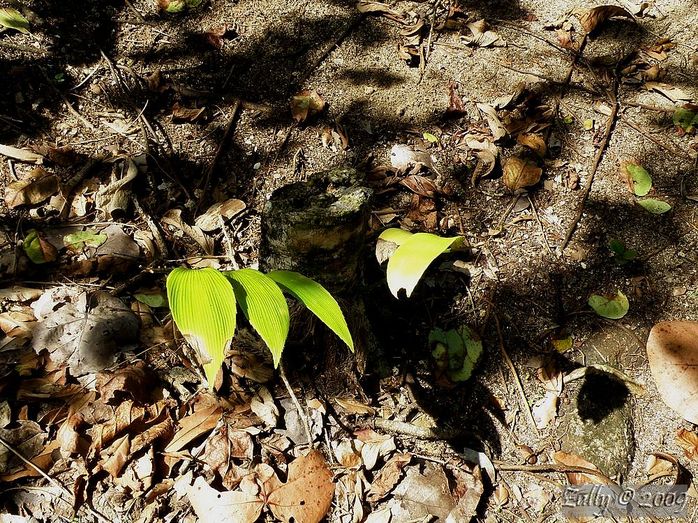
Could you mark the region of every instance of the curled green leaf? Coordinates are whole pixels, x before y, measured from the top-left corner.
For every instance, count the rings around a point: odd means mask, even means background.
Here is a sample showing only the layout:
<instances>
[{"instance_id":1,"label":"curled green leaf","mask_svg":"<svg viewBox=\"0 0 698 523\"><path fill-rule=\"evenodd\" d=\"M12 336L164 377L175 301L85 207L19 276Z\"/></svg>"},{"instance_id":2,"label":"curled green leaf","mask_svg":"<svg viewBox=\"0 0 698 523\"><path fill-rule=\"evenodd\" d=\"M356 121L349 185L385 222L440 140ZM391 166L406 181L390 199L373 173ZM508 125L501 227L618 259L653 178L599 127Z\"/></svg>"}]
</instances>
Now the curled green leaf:
<instances>
[{"instance_id":1,"label":"curled green leaf","mask_svg":"<svg viewBox=\"0 0 698 523\"><path fill-rule=\"evenodd\" d=\"M206 377L210 390L214 387L216 375L222 364L227 349L235 333L236 321L236 301L232 286L226 277L216 270L211 268L197 269L177 268L170 273L167 279L167 295L173 318L178 328L198 354L204 367Z\"/></svg>"},{"instance_id":2,"label":"curled green leaf","mask_svg":"<svg viewBox=\"0 0 698 523\"><path fill-rule=\"evenodd\" d=\"M290 318L288 306L282 292L276 282L269 277L256 270L247 268L223 273L231 282L238 304L246 317L268 347L273 356L274 366L278 367L289 330Z\"/></svg>"},{"instance_id":3,"label":"curled green leaf","mask_svg":"<svg viewBox=\"0 0 698 523\"><path fill-rule=\"evenodd\" d=\"M274 270L266 275L277 283L282 290L290 294L297 299L314 314L347 345L352 352L354 351L354 344L344 316L336 300L323 286L313 280L293 271Z\"/></svg>"},{"instance_id":4,"label":"curled green leaf","mask_svg":"<svg viewBox=\"0 0 698 523\"><path fill-rule=\"evenodd\" d=\"M388 263L387 270L387 282L392 294L397 298L400 290L404 288L407 298L411 295L415 287L430 264L441 254L447 251L457 242L463 242L462 237L449 237L445 238L429 233L416 233L402 243L395 251Z\"/></svg>"},{"instance_id":5,"label":"curled green leaf","mask_svg":"<svg viewBox=\"0 0 698 523\"><path fill-rule=\"evenodd\" d=\"M621 319L626 315L629 309L629 303L627 297L620 291L619 290L615 296L608 296L595 294L591 295L588 301L589 306L600 316L609 319Z\"/></svg>"}]
</instances>

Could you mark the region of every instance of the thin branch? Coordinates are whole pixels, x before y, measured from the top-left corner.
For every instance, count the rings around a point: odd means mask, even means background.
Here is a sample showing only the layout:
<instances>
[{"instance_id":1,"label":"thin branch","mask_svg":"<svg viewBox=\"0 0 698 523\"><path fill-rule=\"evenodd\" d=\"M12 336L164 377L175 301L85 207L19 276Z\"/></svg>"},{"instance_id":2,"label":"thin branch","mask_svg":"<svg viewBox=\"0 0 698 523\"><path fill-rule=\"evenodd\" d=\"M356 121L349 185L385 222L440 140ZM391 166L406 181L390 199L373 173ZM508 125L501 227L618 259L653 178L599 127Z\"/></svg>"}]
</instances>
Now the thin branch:
<instances>
[{"instance_id":1,"label":"thin branch","mask_svg":"<svg viewBox=\"0 0 698 523\"><path fill-rule=\"evenodd\" d=\"M314 448L314 443L310 427L310 423L307 415L294 392L286 375L283 362L280 362L279 367L279 373L286 388L294 404L303 423L307 438L308 438L308 443L311 448Z\"/></svg>"}]
</instances>

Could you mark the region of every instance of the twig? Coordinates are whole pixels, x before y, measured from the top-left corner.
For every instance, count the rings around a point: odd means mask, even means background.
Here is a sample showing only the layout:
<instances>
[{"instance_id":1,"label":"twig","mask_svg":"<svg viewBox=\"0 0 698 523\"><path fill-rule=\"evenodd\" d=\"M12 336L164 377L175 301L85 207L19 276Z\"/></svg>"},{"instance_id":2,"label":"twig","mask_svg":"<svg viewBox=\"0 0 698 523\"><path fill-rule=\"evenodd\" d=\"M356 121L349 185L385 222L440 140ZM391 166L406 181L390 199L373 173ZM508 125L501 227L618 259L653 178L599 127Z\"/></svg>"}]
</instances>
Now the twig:
<instances>
[{"instance_id":1,"label":"twig","mask_svg":"<svg viewBox=\"0 0 698 523\"><path fill-rule=\"evenodd\" d=\"M287 378L283 362L280 362L279 367L279 373L286 388L294 404L303 423L307 438L308 438L308 443L311 448L314 448L313 438L310 427L310 423L307 415L294 392Z\"/></svg>"},{"instance_id":2,"label":"twig","mask_svg":"<svg viewBox=\"0 0 698 523\"><path fill-rule=\"evenodd\" d=\"M169 251L157 224L150 215L142 207L136 195L134 193L133 198L134 207L138 215L145 221L153 235L155 243L162 257L166 257L169 256Z\"/></svg>"},{"instance_id":3,"label":"twig","mask_svg":"<svg viewBox=\"0 0 698 523\"><path fill-rule=\"evenodd\" d=\"M513 464L501 461L493 460L493 464L501 471L528 472L536 472L543 473L548 472L571 473L582 473L596 476L608 482L609 484L618 485L607 476L598 470L585 467L577 466L572 466L560 464L537 464L531 465Z\"/></svg>"},{"instance_id":4,"label":"twig","mask_svg":"<svg viewBox=\"0 0 698 523\"><path fill-rule=\"evenodd\" d=\"M52 485L58 489L61 493L67 496L75 502L75 497L73 493L55 479L47 474L40 468L31 461L25 457L8 443L4 438L0 437L0 443L24 463L28 466L33 469ZM109 520L95 510L87 503L84 505L90 514L103 523L109 523Z\"/></svg>"},{"instance_id":5,"label":"twig","mask_svg":"<svg viewBox=\"0 0 698 523\"><path fill-rule=\"evenodd\" d=\"M548 251L550 255L554 254L548 241L545 232L544 228L534 203L528 194L527 197L532 209L536 220L541 230L544 242Z\"/></svg>"},{"instance_id":6,"label":"twig","mask_svg":"<svg viewBox=\"0 0 698 523\"><path fill-rule=\"evenodd\" d=\"M537 434L540 434L533 417L532 412L518 373L512 361L507 352L505 347L499 319L497 314L493 314L496 326L500 347L500 351L507 366L514 377L514 381L520 395L529 422Z\"/></svg>"},{"instance_id":7,"label":"twig","mask_svg":"<svg viewBox=\"0 0 698 523\"><path fill-rule=\"evenodd\" d=\"M240 112L241 102L238 98L233 105L232 113L228 122L222 138L219 143L214 158L205 173L199 186L201 193L198 199L197 206L197 210L202 204L206 194L210 181L223 153L224 147L235 126Z\"/></svg>"},{"instance_id":8,"label":"twig","mask_svg":"<svg viewBox=\"0 0 698 523\"><path fill-rule=\"evenodd\" d=\"M454 429L450 429L430 428L418 426L411 423L381 418L374 418L371 422L372 428L395 434L419 439L432 440L451 440L456 439L464 434L464 430Z\"/></svg>"},{"instance_id":9,"label":"twig","mask_svg":"<svg viewBox=\"0 0 698 523\"><path fill-rule=\"evenodd\" d=\"M673 155L679 157L690 160L692 160L691 156L681 151L671 147L663 143L652 135L645 131L632 121L627 118L624 115L621 119L621 121L637 132L657 145Z\"/></svg>"},{"instance_id":10,"label":"twig","mask_svg":"<svg viewBox=\"0 0 698 523\"><path fill-rule=\"evenodd\" d=\"M581 201L579 205L574 219L569 226L560 248L561 251L564 251L580 221L582 216L586 201L590 193L594 178L609 143L618 113L619 106L617 100L617 93L618 83L616 79L614 86L613 91L610 95L612 103L612 109L607 121L603 139L597 151L583 190Z\"/></svg>"},{"instance_id":11,"label":"twig","mask_svg":"<svg viewBox=\"0 0 698 523\"><path fill-rule=\"evenodd\" d=\"M40 66L40 70L45 79L57 94L62 98L68 109L70 113L78 119L82 123L92 131L96 131L98 129L77 111L62 91L56 87L54 83L49 77L45 70Z\"/></svg>"}]
</instances>

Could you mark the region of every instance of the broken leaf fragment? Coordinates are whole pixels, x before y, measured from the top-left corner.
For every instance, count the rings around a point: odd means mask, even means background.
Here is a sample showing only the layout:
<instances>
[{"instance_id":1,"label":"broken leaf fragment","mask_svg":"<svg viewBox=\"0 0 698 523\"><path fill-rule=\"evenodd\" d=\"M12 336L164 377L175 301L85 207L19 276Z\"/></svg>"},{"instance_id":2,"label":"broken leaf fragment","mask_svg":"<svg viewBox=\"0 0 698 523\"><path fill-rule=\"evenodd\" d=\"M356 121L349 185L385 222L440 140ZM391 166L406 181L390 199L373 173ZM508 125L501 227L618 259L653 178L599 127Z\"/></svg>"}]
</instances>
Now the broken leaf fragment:
<instances>
[{"instance_id":1,"label":"broken leaf fragment","mask_svg":"<svg viewBox=\"0 0 698 523\"><path fill-rule=\"evenodd\" d=\"M591 295L588 301L589 306L601 317L609 319L621 319L626 315L629 309L629 303L627 298L621 291L617 291L615 296L598 295L596 294Z\"/></svg>"},{"instance_id":2,"label":"broken leaf fragment","mask_svg":"<svg viewBox=\"0 0 698 523\"><path fill-rule=\"evenodd\" d=\"M639 200L637 203L650 213L655 214L663 214L672 209L671 205L661 200L646 198L648 199Z\"/></svg>"},{"instance_id":3,"label":"broken leaf fragment","mask_svg":"<svg viewBox=\"0 0 698 523\"><path fill-rule=\"evenodd\" d=\"M9 8L2 8L0 11L0 26L1 26L7 29L13 29L25 34L29 32L29 22L20 12L15 9Z\"/></svg>"},{"instance_id":4,"label":"broken leaf fragment","mask_svg":"<svg viewBox=\"0 0 698 523\"><path fill-rule=\"evenodd\" d=\"M436 361L437 368L441 371L445 371L450 379L455 382L467 381L472 375L474 369L482 355L483 347L480 337L466 324L457 329L445 331L437 327L431 331L429 337L429 344L433 346L432 355Z\"/></svg>"},{"instance_id":5,"label":"broken leaf fragment","mask_svg":"<svg viewBox=\"0 0 698 523\"><path fill-rule=\"evenodd\" d=\"M37 166L26 178L9 183L5 190L5 202L9 208L15 208L22 205L36 205L46 200L57 192L59 188L58 178L54 175L47 172L43 169Z\"/></svg>"},{"instance_id":6,"label":"broken leaf fragment","mask_svg":"<svg viewBox=\"0 0 698 523\"><path fill-rule=\"evenodd\" d=\"M587 33L592 33L604 23L608 20L614 18L627 18L634 21L634 18L628 11L621 7L613 5L602 5L586 10L579 8L573 10L573 14L578 18L583 29Z\"/></svg>"},{"instance_id":7,"label":"broken leaf fragment","mask_svg":"<svg viewBox=\"0 0 698 523\"><path fill-rule=\"evenodd\" d=\"M92 247L96 248L106 242L108 238L106 234L100 234L93 230L87 230L69 234L68 234L63 237L63 244L70 250L77 251L77 252L81 251L86 247Z\"/></svg>"},{"instance_id":8,"label":"broken leaf fragment","mask_svg":"<svg viewBox=\"0 0 698 523\"><path fill-rule=\"evenodd\" d=\"M180 267L173 270L166 279L167 295L174 321L181 332L197 352L204 369L209 388L213 390L217 373L223 363L225 352L235 334L236 318L236 300L231 283L219 272L213 268L189 269Z\"/></svg>"},{"instance_id":9,"label":"broken leaf fragment","mask_svg":"<svg viewBox=\"0 0 698 523\"><path fill-rule=\"evenodd\" d=\"M505 162L503 168L503 181L507 188L514 191L537 184L542 176L542 169L536 165L533 161L516 157L509 157Z\"/></svg>"},{"instance_id":10,"label":"broken leaf fragment","mask_svg":"<svg viewBox=\"0 0 698 523\"><path fill-rule=\"evenodd\" d=\"M649 173L640 165L630 162L623 162L621 165L621 169L622 173L625 177L630 188L633 193L638 196L644 196L648 194L652 187L652 179Z\"/></svg>"},{"instance_id":11,"label":"broken leaf fragment","mask_svg":"<svg viewBox=\"0 0 698 523\"><path fill-rule=\"evenodd\" d=\"M293 119L300 123L304 122L310 117L321 112L325 106L325 102L315 90L304 89L292 98L290 105Z\"/></svg>"}]
</instances>

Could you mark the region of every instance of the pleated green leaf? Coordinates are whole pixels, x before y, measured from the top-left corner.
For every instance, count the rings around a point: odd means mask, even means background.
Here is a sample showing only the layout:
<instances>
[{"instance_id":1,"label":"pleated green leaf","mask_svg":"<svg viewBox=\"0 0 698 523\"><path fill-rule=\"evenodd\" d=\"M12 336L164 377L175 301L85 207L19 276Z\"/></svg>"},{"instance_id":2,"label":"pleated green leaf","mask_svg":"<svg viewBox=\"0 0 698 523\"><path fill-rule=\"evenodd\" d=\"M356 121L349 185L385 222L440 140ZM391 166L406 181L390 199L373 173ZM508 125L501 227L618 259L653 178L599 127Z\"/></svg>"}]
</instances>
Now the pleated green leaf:
<instances>
[{"instance_id":1,"label":"pleated green leaf","mask_svg":"<svg viewBox=\"0 0 698 523\"><path fill-rule=\"evenodd\" d=\"M238 304L252 326L259 334L272 353L275 367L278 367L289 330L290 322L289 310L284 295L275 281L257 270L248 268L224 273L226 277L230 279Z\"/></svg>"},{"instance_id":2,"label":"pleated green leaf","mask_svg":"<svg viewBox=\"0 0 698 523\"><path fill-rule=\"evenodd\" d=\"M166 285L168 299L174 321L179 329L201 358L209 388L213 391L216 375L222 364L225 353L235 333L236 319L236 301L232 286L227 278L213 268L196 269L176 268L169 274Z\"/></svg>"},{"instance_id":3,"label":"pleated green leaf","mask_svg":"<svg viewBox=\"0 0 698 523\"><path fill-rule=\"evenodd\" d=\"M400 290L405 289L407 297L409 297L425 271L435 258L449 249L453 244L463 239L459 237L441 237L428 233L416 233L402 243L396 250L388 262L387 271L387 282L392 294L397 298Z\"/></svg>"},{"instance_id":4,"label":"pleated green leaf","mask_svg":"<svg viewBox=\"0 0 698 523\"><path fill-rule=\"evenodd\" d=\"M269 273L268 277L275 281L283 291L287 292L297 299L314 314L347 345L352 352L354 351L354 344L344 316L336 300L322 285L296 272L277 270Z\"/></svg>"},{"instance_id":5,"label":"pleated green leaf","mask_svg":"<svg viewBox=\"0 0 698 523\"><path fill-rule=\"evenodd\" d=\"M9 8L2 8L0 11L0 26L10 29L14 29L22 33L29 33L29 22L20 12L15 9Z\"/></svg>"},{"instance_id":6,"label":"pleated green leaf","mask_svg":"<svg viewBox=\"0 0 698 523\"><path fill-rule=\"evenodd\" d=\"M414 234L399 228L391 228L383 231L377 239L375 253L377 259L380 265L390 258L398 247Z\"/></svg>"}]
</instances>

